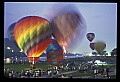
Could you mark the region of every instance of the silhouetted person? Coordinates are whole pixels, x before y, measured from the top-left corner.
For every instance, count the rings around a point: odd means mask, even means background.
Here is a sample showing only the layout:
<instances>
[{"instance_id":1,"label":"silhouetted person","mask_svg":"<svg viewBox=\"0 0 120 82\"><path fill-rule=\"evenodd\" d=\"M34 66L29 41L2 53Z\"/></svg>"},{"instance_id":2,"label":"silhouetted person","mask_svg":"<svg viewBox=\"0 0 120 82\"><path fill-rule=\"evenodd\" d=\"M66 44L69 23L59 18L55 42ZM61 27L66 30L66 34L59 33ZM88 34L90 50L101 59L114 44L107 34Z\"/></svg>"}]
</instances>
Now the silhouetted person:
<instances>
[{"instance_id":1,"label":"silhouetted person","mask_svg":"<svg viewBox=\"0 0 120 82\"><path fill-rule=\"evenodd\" d=\"M106 68L107 77L109 80L109 68Z\"/></svg>"}]
</instances>

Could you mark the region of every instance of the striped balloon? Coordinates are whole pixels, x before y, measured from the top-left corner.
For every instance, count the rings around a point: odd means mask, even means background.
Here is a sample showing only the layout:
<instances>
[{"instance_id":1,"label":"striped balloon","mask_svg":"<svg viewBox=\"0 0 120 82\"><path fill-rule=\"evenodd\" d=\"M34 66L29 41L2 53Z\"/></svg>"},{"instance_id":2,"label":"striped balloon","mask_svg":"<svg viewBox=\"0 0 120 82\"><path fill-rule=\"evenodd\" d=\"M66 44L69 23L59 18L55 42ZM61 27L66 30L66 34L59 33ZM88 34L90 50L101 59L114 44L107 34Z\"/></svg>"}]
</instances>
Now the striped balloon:
<instances>
[{"instance_id":1,"label":"striped balloon","mask_svg":"<svg viewBox=\"0 0 120 82\"><path fill-rule=\"evenodd\" d=\"M48 64L55 66L58 66L62 64L63 62L63 50L62 49L59 45L56 40L52 39L51 38L51 42L47 49L46 48L47 60Z\"/></svg>"},{"instance_id":2,"label":"striped balloon","mask_svg":"<svg viewBox=\"0 0 120 82\"><path fill-rule=\"evenodd\" d=\"M29 16L25 17L19 20L16 24L14 30L14 36L17 43L21 50L22 49L23 51L27 56L30 62L34 62L32 61L36 62L38 59L41 54L42 56L42 54L49 44L50 42L50 38L51 34L53 31L52 27L50 25L49 21L43 18L36 16Z\"/></svg>"}]
</instances>

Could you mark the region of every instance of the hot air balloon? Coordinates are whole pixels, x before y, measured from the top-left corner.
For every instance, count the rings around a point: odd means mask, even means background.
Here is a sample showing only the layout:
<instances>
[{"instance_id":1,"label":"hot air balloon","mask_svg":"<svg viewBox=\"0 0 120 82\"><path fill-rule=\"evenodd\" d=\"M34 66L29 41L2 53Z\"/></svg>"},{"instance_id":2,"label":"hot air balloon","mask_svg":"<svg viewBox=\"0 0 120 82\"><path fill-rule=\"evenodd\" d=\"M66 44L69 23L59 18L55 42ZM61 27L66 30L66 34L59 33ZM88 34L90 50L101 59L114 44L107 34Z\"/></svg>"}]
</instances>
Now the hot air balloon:
<instances>
[{"instance_id":1,"label":"hot air balloon","mask_svg":"<svg viewBox=\"0 0 120 82\"><path fill-rule=\"evenodd\" d=\"M94 44L96 43L90 43L90 45L89 45L92 50L94 50Z\"/></svg>"},{"instance_id":2,"label":"hot air balloon","mask_svg":"<svg viewBox=\"0 0 120 82\"><path fill-rule=\"evenodd\" d=\"M15 40L19 47L19 48L23 50L23 51L27 56L29 60L30 63L31 61L33 65L34 64L42 54L46 48L47 48L50 43L50 37L53 30L48 20L44 18L37 16L29 16L25 17L19 20L16 24L14 30L14 34Z\"/></svg>"},{"instance_id":3,"label":"hot air balloon","mask_svg":"<svg viewBox=\"0 0 120 82\"><path fill-rule=\"evenodd\" d=\"M8 38L15 46L19 51L19 48L16 42L14 37L14 33L13 33L16 22L14 23L12 23L8 28L7 32Z\"/></svg>"},{"instance_id":4,"label":"hot air balloon","mask_svg":"<svg viewBox=\"0 0 120 82\"><path fill-rule=\"evenodd\" d=\"M93 33L87 33L87 35L86 35L88 40L91 42L92 42L95 37L95 34Z\"/></svg>"},{"instance_id":5,"label":"hot air balloon","mask_svg":"<svg viewBox=\"0 0 120 82\"><path fill-rule=\"evenodd\" d=\"M13 23L8 27L7 33L9 34L7 34L9 39L10 40L15 41L13 31L16 23L17 22Z\"/></svg>"},{"instance_id":6,"label":"hot air balloon","mask_svg":"<svg viewBox=\"0 0 120 82\"><path fill-rule=\"evenodd\" d=\"M51 42L46 50L47 57L47 61L49 65L56 66L62 65L63 63L63 51L61 47L60 47L58 43L55 39L51 39Z\"/></svg>"},{"instance_id":7,"label":"hot air balloon","mask_svg":"<svg viewBox=\"0 0 120 82\"><path fill-rule=\"evenodd\" d=\"M63 47L67 50L66 51L70 52L74 52L75 50L79 49L80 46L77 44L81 44L80 43L84 37L86 32L86 24L85 20L77 8L77 7L69 5L64 6L66 5L63 6L61 7L55 12L58 12L51 17L51 22L52 26L54 29L53 36L57 41L61 47L62 49Z\"/></svg>"},{"instance_id":8,"label":"hot air balloon","mask_svg":"<svg viewBox=\"0 0 120 82\"><path fill-rule=\"evenodd\" d=\"M97 41L96 43L95 41L94 48L99 54L103 52L102 51L106 48L106 43L102 41Z\"/></svg>"}]
</instances>

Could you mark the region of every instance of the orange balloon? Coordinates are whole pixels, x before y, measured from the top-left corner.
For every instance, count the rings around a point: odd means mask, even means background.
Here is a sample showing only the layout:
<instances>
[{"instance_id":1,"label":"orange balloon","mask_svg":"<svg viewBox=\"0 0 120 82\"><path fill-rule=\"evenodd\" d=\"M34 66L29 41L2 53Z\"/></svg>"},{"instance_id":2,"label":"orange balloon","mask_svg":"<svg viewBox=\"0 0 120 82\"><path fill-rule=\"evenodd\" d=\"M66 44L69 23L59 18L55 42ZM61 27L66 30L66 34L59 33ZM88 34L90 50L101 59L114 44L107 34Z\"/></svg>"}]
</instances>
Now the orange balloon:
<instances>
[{"instance_id":1,"label":"orange balloon","mask_svg":"<svg viewBox=\"0 0 120 82\"><path fill-rule=\"evenodd\" d=\"M23 51L27 56L30 62L36 62L40 56L41 56L44 51L48 46L50 42L50 38L53 30L48 20L44 18L36 16L29 16L25 17L21 19L17 22L15 26L14 31L15 40L20 48L20 49L24 50Z\"/></svg>"}]
</instances>

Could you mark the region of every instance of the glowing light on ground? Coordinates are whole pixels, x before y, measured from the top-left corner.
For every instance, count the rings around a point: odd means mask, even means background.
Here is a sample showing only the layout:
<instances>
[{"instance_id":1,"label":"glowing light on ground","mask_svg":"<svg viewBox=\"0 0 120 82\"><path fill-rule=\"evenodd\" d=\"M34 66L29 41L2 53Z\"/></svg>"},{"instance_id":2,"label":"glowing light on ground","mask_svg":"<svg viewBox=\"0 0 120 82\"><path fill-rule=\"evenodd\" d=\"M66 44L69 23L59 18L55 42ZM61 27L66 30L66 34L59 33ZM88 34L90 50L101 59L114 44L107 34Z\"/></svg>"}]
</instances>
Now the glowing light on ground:
<instances>
[{"instance_id":1,"label":"glowing light on ground","mask_svg":"<svg viewBox=\"0 0 120 82\"><path fill-rule=\"evenodd\" d=\"M11 51L14 52L14 50Z\"/></svg>"},{"instance_id":2,"label":"glowing light on ground","mask_svg":"<svg viewBox=\"0 0 120 82\"><path fill-rule=\"evenodd\" d=\"M7 47L7 49L10 49L10 47Z\"/></svg>"},{"instance_id":3,"label":"glowing light on ground","mask_svg":"<svg viewBox=\"0 0 120 82\"><path fill-rule=\"evenodd\" d=\"M10 63L10 58L6 58L6 63Z\"/></svg>"}]
</instances>

